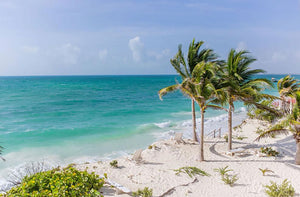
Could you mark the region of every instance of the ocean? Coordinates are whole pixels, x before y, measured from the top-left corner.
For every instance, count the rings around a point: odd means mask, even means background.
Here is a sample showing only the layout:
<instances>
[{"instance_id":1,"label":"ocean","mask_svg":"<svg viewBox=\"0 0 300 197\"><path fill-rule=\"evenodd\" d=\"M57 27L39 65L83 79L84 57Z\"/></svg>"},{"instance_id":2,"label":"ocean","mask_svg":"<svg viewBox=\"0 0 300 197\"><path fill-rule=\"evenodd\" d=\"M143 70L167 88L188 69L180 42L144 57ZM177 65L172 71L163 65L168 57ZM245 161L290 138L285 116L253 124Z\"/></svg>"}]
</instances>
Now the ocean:
<instances>
[{"instance_id":1,"label":"ocean","mask_svg":"<svg viewBox=\"0 0 300 197\"><path fill-rule=\"evenodd\" d=\"M11 170L15 169L27 162L34 161L45 161L59 165L75 162L79 163L109 159L128 154L139 148L145 148L156 140L169 139L176 132L184 132L184 137L192 137L191 106L190 99L184 96L178 91L164 96L162 102L157 95L158 91L162 88L176 83L175 79L180 82L180 77L173 75L159 75L155 76L50 76L16 77L0 77L0 145L4 147L2 155L6 160L5 162L0 161L0 179L2 183ZM207 133L215 129L221 128L223 133L227 131L227 116L225 111L207 110L205 120L205 128ZM239 124L246 116L246 109L241 103L237 103L234 115L234 125ZM263 75L268 78L274 77L278 79L285 75ZM271 94L278 94L276 88L265 91ZM197 119L198 125L201 119ZM199 113L196 114L200 118Z\"/></svg>"}]
</instances>

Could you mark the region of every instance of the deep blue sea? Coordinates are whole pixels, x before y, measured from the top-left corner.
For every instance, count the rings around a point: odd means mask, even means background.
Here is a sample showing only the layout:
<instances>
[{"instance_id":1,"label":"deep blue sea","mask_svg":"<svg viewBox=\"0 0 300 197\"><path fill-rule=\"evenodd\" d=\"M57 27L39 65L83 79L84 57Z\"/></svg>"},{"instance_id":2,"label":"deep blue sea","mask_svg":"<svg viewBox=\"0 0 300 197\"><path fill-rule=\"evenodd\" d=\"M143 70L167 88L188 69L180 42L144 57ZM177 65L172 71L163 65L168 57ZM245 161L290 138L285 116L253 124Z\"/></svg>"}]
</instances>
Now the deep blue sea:
<instances>
[{"instance_id":1,"label":"deep blue sea","mask_svg":"<svg viewBox=\"0 0 300 197\"><path fill-rule=\"evenodd\" d=\"M46 160L55 163L63 164L71 162L96 161L96 160L112 158L130 153L139 148L144 148L156 140L169 138L177 131L184 132L185 137L191 137L192 128L191 117L191 101L179 92L171 93L165 96L163 101L159 100L158 91L162 88L176 83L175 78L180 82L180 77L174 76L66 76L0 77L0 145L5 147L2 155L7 162L0 162L0 179L5 177L10 169L16 168L26 162ZM206 114L206 132L221 127L223 132L226 132L227 124L226 112L222 111L208 110ZM241 103L237 103L234 116L235 125L241 122L246 116L246 110ZM274 77L278 79L284 75L265 75L266 78ZM277 89L265 90L272 94L277 94Z\"/></svg>"}]
</instances>

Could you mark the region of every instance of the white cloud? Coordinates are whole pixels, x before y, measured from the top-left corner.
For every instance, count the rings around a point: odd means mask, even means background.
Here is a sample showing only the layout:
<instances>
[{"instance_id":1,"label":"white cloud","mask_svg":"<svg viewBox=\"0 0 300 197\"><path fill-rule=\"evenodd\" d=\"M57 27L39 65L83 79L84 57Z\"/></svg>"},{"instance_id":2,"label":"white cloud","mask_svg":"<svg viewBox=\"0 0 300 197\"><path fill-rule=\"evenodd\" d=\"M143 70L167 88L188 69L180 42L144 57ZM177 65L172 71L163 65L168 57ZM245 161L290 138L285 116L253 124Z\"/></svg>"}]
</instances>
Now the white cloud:
<instances>
[{"instance_id":1,"label":"white cloud","mask_svg":"<svg viewBox=\"0 0 300 197\"><path fill-rule=\"evenodd\" d=\"M242 42L239 42L236 49L237 51L246 50L247 46L246 43L241 41Z\"/></svg>"},{"instance_id":2,"label":"white cloud","mask_svg":"<svg viewBox=\"0 0 300 197\"><path fill-rule=\"evenodd\" d=\"M132 52L133 60L137 62L141 61L143 53L144 44L141 41L139 36L136 37L129 40L129 44L128 45L130 49Z\"/></svg>"},{"instance_id":3,"label":"white cloud","mask_svg":"<svg viewBox=\"0 0 300 197\"><path fill-rule=\"evenodd\" d=\"M102 61L106 58L108 53L107 49L103 49L105 50L100 50L98 53L99 59Z\"/></svg>"},{"instance_id":4,"label":"white cloud","mask_svg":"<svg viewBox=\"0 0 300 197\"><path fill-rule=\"evenodd\" d=\"M66 64L76 64L78 61L79 56L80 52L80 48L69 43L61 46L58 50L58 53L59 51L61 57L63 58L63 62Z\"/></svg>"},{"instance_id":5,"label":"white cloud","mask_svg":"<svg viewBox=\"0 0 300 197\"><path fill-rule=\"evenodd\" d=\"M35 54L39 52L39 47L33 46L22 46L21 48L24 52L32 54Z\"/></svg>"}]
</instances>

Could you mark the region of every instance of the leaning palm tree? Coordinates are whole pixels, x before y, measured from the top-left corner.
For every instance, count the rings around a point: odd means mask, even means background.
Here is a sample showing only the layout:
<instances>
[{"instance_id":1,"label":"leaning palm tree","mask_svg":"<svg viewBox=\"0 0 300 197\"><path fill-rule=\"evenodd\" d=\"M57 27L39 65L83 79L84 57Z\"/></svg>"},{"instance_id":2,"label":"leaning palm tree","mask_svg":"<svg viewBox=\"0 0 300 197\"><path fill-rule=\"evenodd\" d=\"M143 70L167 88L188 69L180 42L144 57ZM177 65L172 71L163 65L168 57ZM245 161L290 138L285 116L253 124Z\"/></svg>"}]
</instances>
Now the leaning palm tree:
<instances>
[{"instance_id":1,"label":"leaning palm tree","mask_svg":"<svg viewBox=\"0 0 300 197\"><path fill-rule=\"evenodd\" d=\"M283 111L283 113L287 113L288 109L287 111L286 101L286 97L294 97L294 92L296 92L299 88L300 85L298 81L289 75L286 76L282 78L278 81L277 86L280 95L281 101L282 99L282 104L281 108Z\"/></svg>"},{"instance_id":2,"label":"leaning palm tree","mask_svg":"<svg viewBox=\"0 0 300 197\"><path fill-rule=\"evenodd\" d=\"M200 50L200 48L203 44L204 42L203 41L197 42L196 43L194 38L193 41L190 43L187 57L187 61L185 60L184 55L182 51L182 45L179 45L177 54L170 60L171 64L176 71L181 77L183 82L186 79L191 79L193 78L192 73L194 69L198 63L203 61L206 62L216 62L220 63L222 62L217 60L217 56L213 51L212 49L204 49ZM196 122L195 105L195 101L191 96L192 111L193 133L193 137L194 141L199 141L197 140L196 127ZM160 98L162 101L162 96L170 92L172 92L181 88L182 86L179 84L175 84L162 89L158 92Z\"/></svg>"},{"instance_id":3,"label":"leaning palm tree","mask_svg":"<svg viewBox=\"0 0 300 197\"><path fill-rule=\"evenodd\" d=\"M182 92L195 100L199 106L201 114L201 119L200 142L200 156L199 160L204 161L204 118L205 112L207 108L225 109L215 104L218 98L218 94L223 92L215 88L218 81L217 74L216 76L216 71L219 66L211 62L207 63L203 62L198 63L194 69L192 73L193 78L184 80L181 85Z\"/></svg>"},{"instance_id":4,"label":"leaning palm tree","mask_svg":"<svg viewBox=\"0 0 300 197\"><path fill-rule=\"evenodd\" d=\"M300 166L300 90L295 92L291 94L296 98L296 102L294 106L293 110L291 114L286 115L284 119L273 126L268 130L260 134L256 139L258 141L263 138L268 137L274 136L274 134L280 134L282 133L287 134L291 131L293 135L296 142L297 150L296 149L295 163Z\"/></svg>"},{"instance_id":5,"label":"leaning palm tree","mask_svg":"<svg viewBox=\"0 0 300 197\"><path fill-rule=\"evenodd\" d=\"M266 106L259 105L256 101L264 97L270 97L272 96L261 94L261 92L265 86L270 86L273 84L269 80L262 78L253 78L257 74L264 73L265 71L261 69L250 69L249 65L257 60L249 56L248 57L248 52L243 50L238 52L233 49L232 48L228 56L227 61L223 69L222 77L223 81L221 85L226 93L226 98L225 100L229 107L228 108L228 149L231 150L232 148L232 114L234 110L234 101L241 101L249 105L255 105L266 109Z\"/></svg>"}]
</instances>

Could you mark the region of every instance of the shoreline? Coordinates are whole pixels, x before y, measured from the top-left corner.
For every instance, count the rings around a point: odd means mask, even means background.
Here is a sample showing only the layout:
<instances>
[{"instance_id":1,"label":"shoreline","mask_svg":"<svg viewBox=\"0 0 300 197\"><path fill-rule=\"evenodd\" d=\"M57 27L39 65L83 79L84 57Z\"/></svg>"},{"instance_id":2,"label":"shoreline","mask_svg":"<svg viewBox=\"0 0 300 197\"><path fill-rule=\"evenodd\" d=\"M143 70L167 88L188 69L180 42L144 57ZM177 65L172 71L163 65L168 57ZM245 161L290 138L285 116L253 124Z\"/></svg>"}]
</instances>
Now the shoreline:
<instances>
[{"instance_id":1,"label":"shoreline","mask_svg":"<svg viewBox=\"0 0 300 197\"><path fill-rule=\"evenodd\" d=\"M107 173L109 179L122 185L132 191L148 187L153 189L153 196L160 196L169 190L173 190L166 196L265 196L263 185L270 184L270 180L280 184L284 179L288 179L294 187L296 192L295 196L299 196L300 188L299 183L300 177L296 175L300 172L300 166L294 165L294 158L296 146L294 139L290 136L281 135L274 138L268 138L264 139L259 142L252 142L258 135L254 132L258 127L262 128L266 127L268 123L251 119L246 119L246 123L241 126L240 131L234 131L234 136L239 136L248 137L242 140L234 139L233 148L238 148L242 147L246 149L246 154L231 156L225 154L227 149L227 144L223 138L205 138L205 162L198 162L198 145L187 139L183 139L188 143L184 144L178 144L173 140L164 140L152 143L155 149L144 149L141 156L145 163L137 164L127 156L116 159L120 168L114 168L109 165L109 161L101 161L93 163L80 164L76 164L76 168L101 175ZM226 185L222 182L220 176L213 169L228 166L239 179L233 187ZM196 176L192 178L185 174L176 175L174 170L185 166L192 166L197 167L212 175L208 177ZM273 147L281 153L280 157L261 157L257 155L259 148L264 146ZM102 191L105 196L130 196L126 194L118 194L115 189L105 186ZM275 172L263 177L258 168L267 168Z\"/></svg>"},{"instance_id":2,"label":"shoreline","mask_svg":"<svg viewBox=\"0 0 300 197\"><path fill-rule=\"evenodd\" d=\"M76 145L76 147L72 148L72 143L66 141L64 146L63 155L56 155L60 150L61 146L55 145L48 147L42 147L38 148L30 147L11 152L4 152L4 157L7 161L2 164L2 168L0 171L0 185L6 184L5 177L9 174L6 172L17 170L28 162L39 161L48 161L50 166L65 166L69 163L76 163L95 162L99 160L103 160L106 161L124 156L128 156L137 149L146 148L153 143L160 140L169 139L173 136L175 132L183 132L183 138L192 138L192 121L188 119L190 114L184 116L184 120L163 120L160 122L154 122L140 125L138 129L145 132L135 134L126 138L117 138L103 143L99 142L98 144L88 144L88 146L82 145L83 146ZM227 113L206 118L206 132L208 133L215 129L219 128L222 124L225 127L227 120ZM234 116L234 125L242 122L242 117L246 116L245 110L241 106ZM183 116L182 111L176 116ZM198 126L200 123L200 117L197 120ZM86 151L79 153L83 149L87 149ZM117 147L120 144L124 145ZM211 127L212 124L215 127ZM150 130L154 128L154 131Z\"/></svg>"}]
</instances>

